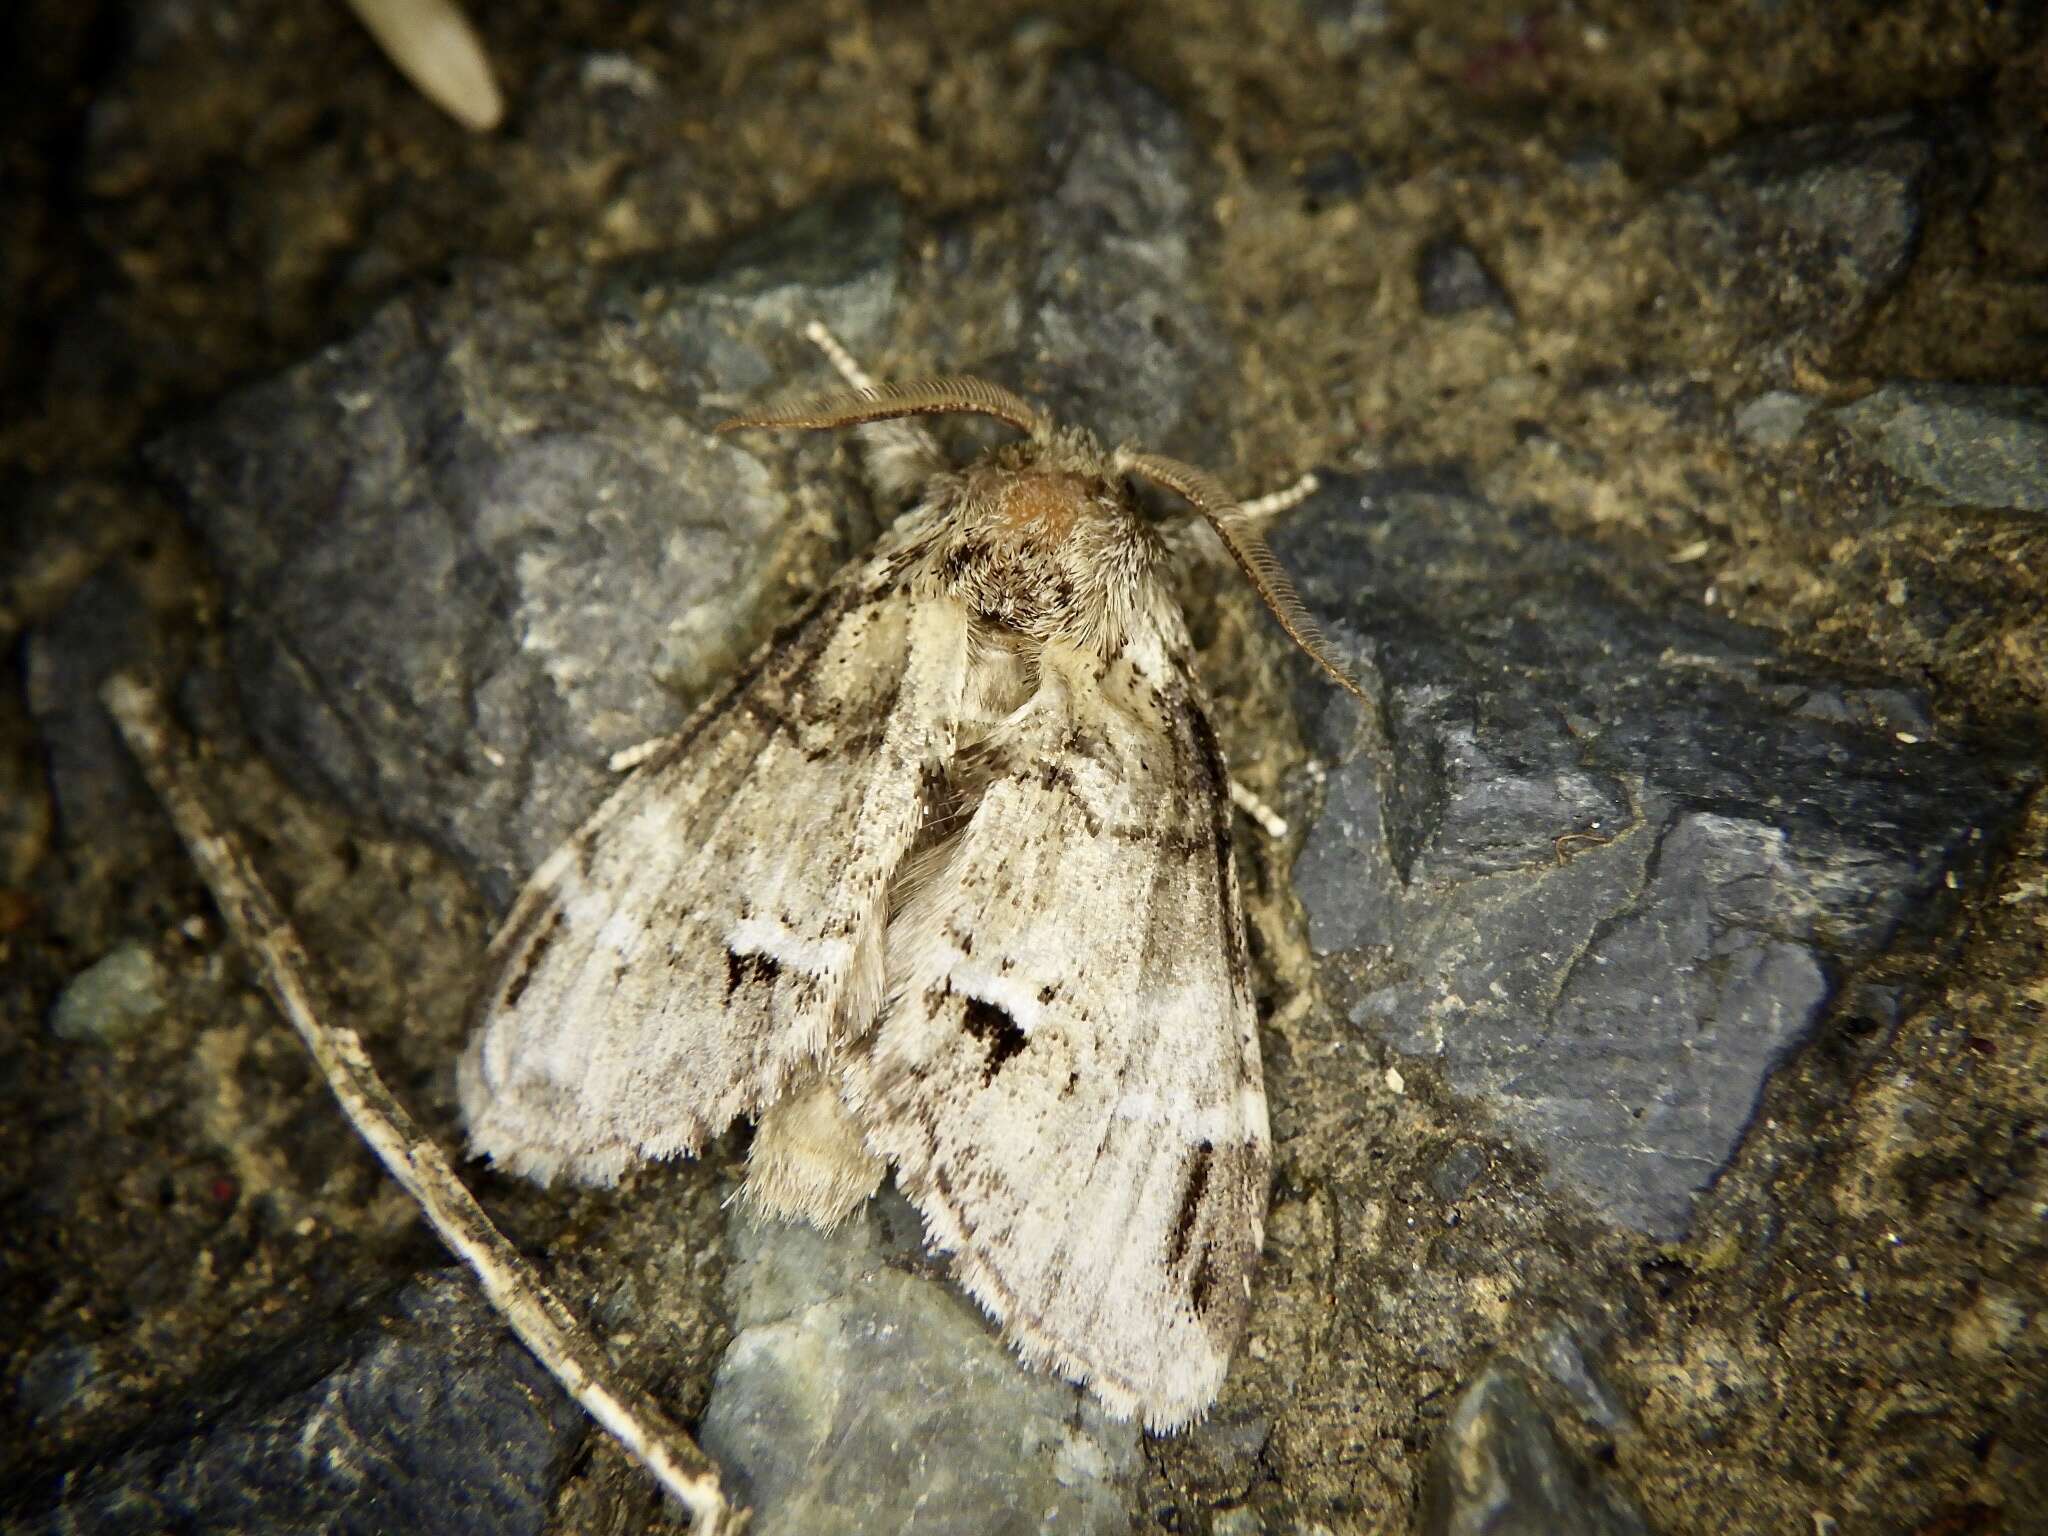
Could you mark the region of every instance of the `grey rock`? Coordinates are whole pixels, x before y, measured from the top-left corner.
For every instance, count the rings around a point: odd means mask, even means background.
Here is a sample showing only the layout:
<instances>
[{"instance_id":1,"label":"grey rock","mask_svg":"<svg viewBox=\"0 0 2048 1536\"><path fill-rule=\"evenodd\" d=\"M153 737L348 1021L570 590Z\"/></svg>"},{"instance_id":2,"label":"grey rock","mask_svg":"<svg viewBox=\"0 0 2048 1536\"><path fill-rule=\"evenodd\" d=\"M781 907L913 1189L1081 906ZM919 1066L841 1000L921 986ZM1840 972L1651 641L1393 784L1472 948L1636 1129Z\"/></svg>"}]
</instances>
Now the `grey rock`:
<instances>
[{"instance_id":1,"label":"grey rock","mask_svg":"<svg viewBox=\"0 0 2048 1536\"><path fill-rule=\"evenodd\" d=\"M1209 1481L1235 1480L1241 1490L1255 1476L1258 1461L1271 1439L1272 1424L1265 1414L1224 1406L1187 1430L1188 1447Z\"/></svg>"},{"instance_id":2,"label":"grey rock","mask_svg":"<svg viewBox=\"0 0 2048 1536\"><path fill-rule=\"evenodd\" d=\"M1463 1392L1432 1453L1420 1527L1426 1536L1640 1536L1648 1529L1630 1499L1593 1481L1562 1449L1548 1419L1521 1377L1512 1368L1497 1365L1488 1368Z\"/></svg>"},{"instance_id":3,"label":"grey rock","mask_svg":"<svg viewBox=\"0 0 2048 1536\"><path fill-rule=\"evenodd\" d=\"M1358 195L1368 183L1368 172L1364 163L1351 151L1339 148L1319 155L1309 162L1297 180L1310 211L1346 201Z\"/></svg>"},{"instance_id":4,"label":"grey rock","mask_svg":"<svg viewBox=\"0 0 2048 1536\"><path fill-rule=\"evenodd\" d=\"M702 1426L705 1446L734 1476L736 1496L755 1510L753 1528L766 1536L894 1531L924 1533L1122 1532L1130 1527L1121 1491L1139 1461L1137 1429L1108 1419L1094 1402L1060 1379L1022 1366L969 1299L940 1277L918 1246L919 1218L891 1189L833 1234L783 1222L738 1225L729 1287L736 1328Z\"/></svg>"},{"instance_id":5,"label":"grey rock","mask_svg":"<svg viewBox=\"0 0 2048 1536\"><path fill-rule=\"evenodd\" d=\"M1611 1435L1633 1427L1633 1421L1585 1355L1575 1334L1561 1322L1546 1329L1535 1341L1534 1359L1570 1399L1574 1407L1589 1421Z\"/></svg>"},{"instance_id":6,"label":"grey rock","mask_svg":"<svg viewBox=\"0 0 2048 1536\"><path fill-rule=\"evenodd\" d=\"M1453 1203L1464 1195L1485 1171L1487 1164L1486 1156L1482 1149L1470 1142L1459 1142L1447 1150L1429 1173L1428 1182L1433 1193L1445 1204Z\"/></svg>"},{"instance_id":7,"label":"grey rock","mask_svg":"<svg viewBox=\"0 0 2048 1536\"><path fill-rule=\"evenodd\" d=\"M1748 317L1759 335L1798 335L1818 344L1838 341L1853 333L1902 276L1911 260L1923 216L1923 186L1934 159L1932 147L1909 118L1892 117L1859 123L1821 126L1765 135L1718 159L1666 197L1660 209L1672 258L1709 303Z\"/></svg>"},{"instance_id":8,"label":"grey rock","mask_svg":"<svg viewBox=\"0 0 2048 1536\"><path fill-rule=\"evenodd\" d=\"M59 1038L77 1043L116 1045L141 1035L165 1008L164 971L148 945L129 943L116 947L70 980L51 1011L50 1028Z\"/></svg>"},{"instance_id":9,"label":"grey rock","mask_svg":"<svg viewBox=\"0 0 2048 1536\"><path fill-rule=\"evenodd\" d=\"M1446 236L1428 242L1418 256L1417 279L1423 311L1428 315L1442 317L1481 311L1512 320L1513 308L1510 298L1470 245L1455 237Z\"/></svg>"},{"instance_id":10,"label":"grey rock","mask_svg":"<svg viewBox=\"0 0 2048 1536\"><path fill-rule=\"evenodd\" d=\"M1813 414L1818 403L1811 397L1785 390L1771 390L1763 393L1743 405L1736 413L1735 428L1743 438L1760 448L1775 449L1784 447L1797 438Z\"/></svg>"},{"instance_id":11,"label":"grey rock","mask_svg":"<svg viewBox=\"0 0 2048 1536\"><path fill-rule=\"evenodd\" d=\"M25 1514L5 1527L11 1536L88 1530L115 1535L177 1529L322 1536L371 1536L397 1530L436 1536L507 1536L544 1529L559 1472L585 1430L581 1413L506 1330L463 1272L450 1270L417 1280L353 1333L309 1338L231 1371L232 1385L163 1412L153 1424L86 1459L88 1470L49 1480L54 1496L41 1514Z\"/></svg>"},{"instance_id":12,"label":"grey rock","mask_svg":"<svg viewBox=\"0 0 2048 1536\"><path fill-rule=\"evenodd\" d=\"M1042 131L1043 190L1030 209L1035 255L1018 367L1023 386L1064 418L1091 426L1106 439L1194 455L1204 441L1187 418L1201 393L1228 376L1230 352L1198 260L1208 227L1197 188L1198 156L1187 125L1162 97L1114 67L1086 55L1065 62L1054 79Z\"/></svg>"},{"instance_id":13,"label":"grey rock","mask_svg":"<svg viewBox=\"0 0 2048 1536\"><path fill-rule=\"evenodd\" d=\"M23 1363L12 1385L16 1404L31 1422L49 1422L82 1415L106 1397L104 1350L99 1345L58 1342L38 1351Z\"/></svg>"},{"instance_id":14,"label":"grey rock","mask_svg":"<svg viewBox=\"0 0 2048 1536\"><path fill-rule=\"evenodd\" d=\"M1833 413L1833 419L1885 466L1937 502L2048 513L2048 389L1946 383L1892 382Z\"/></svg>"},{"instance_id":15,"label":"grey rock","mask_svg":"<svg viewBox=\"0 0 2048 1536\"><path fill-rule=\"evenodd\" d=\"M708 426L816 359L801 338L802 322L820 317L857 349L881 334L893 293L901 215L886 197L818 207L739 249L709 276L653 258L562 277L485 267L460 273L446 292L396 300L352 338L229 400L204 421L156 445L151 460L180 490L230 589L233 670L264 749L301 780L329 787L352 809L425 834L458 857L498 900L603 796L610 754L676 726L688 696L731 668L787 562L835 532L836 480L790 473L792 459L817 471L830 446L776 450L711 438Z\"/></svg>"},{"instance_id":16,"label":"grey rock","mask_svg":"<svg viewBox=\"0 0 2048 1536\"><path fill-rule=\"evenodd\" d=\"M1540 513L1500 511L1444 482L1333 476L1275 543L1377 697L1385 731L1355 734L1356 707L1319 688L1302 692L1319 751L1333 759L1325 800L1294 871L1313 943L1352 1020L1398 1050L1437 1058L1452 1088L1492 1104L1506 1130L1547 1157L1553 1178L1610 1219L1658 1237L1675 1237L1740 1140L1768 1074L1810 1037L1834 1001L1834 979L1880 952L1900 930L1937 923L1953 891L1977 881L2037 770L2018 752L1940 735L1912 692L1875 680L1837 678L1775 650L1766 638L1644 584L1656 580L1554 530Z\"/></svg>"}]
</instances>

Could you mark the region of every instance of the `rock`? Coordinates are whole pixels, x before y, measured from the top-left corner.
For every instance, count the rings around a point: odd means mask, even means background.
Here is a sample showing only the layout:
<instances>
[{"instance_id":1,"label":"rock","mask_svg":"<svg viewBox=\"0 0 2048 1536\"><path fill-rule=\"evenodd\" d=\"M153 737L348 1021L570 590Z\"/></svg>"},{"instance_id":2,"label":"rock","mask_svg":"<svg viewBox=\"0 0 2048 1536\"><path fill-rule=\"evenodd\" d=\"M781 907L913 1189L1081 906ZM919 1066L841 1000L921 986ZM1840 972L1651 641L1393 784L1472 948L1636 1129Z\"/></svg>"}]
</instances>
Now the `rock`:
<instances>
[{"instance_id":1,"label":"rock","mask_svg":"<svg viewBox=\"0 0 2048 1536\"><path fill-rule=\"evenodd\" d=\"M1186 419L1200 395L1228 377L1230 352L1197 257L1207 229L1196 187L1198 153L1185 121L1156 93L1109 64L1084 56L1066 62L1054 78L1041 134L1044 188L1029 210L1035 248L1018 368L1022 388L1065 419L1092 427L1108 441L1127 441L1160 451L1194 453L1204 440Z\"/></svg>"},{"instance_id":2,"label":"rock","mask_svg":"<svg viewBox=\"0 0 2048 1536\"><path fill-rule=\"evenodd\" d=\"M1740 319L1759 337L1795 335L1815 344L1830 345L1850 336L1905 273L1919 236L1924 181L1933 162L1933 150L1909 117L1897 116L1845 125L1826 125L1764 135L1725 155L1667 196L1659 207L1671 260L1693 282L1702 301Z\"/></svg>"},{"instance_id":3,"label":"rock","mask_svg":"<svg viewBox=\"0 0 2048 1536\"><path fill-rule=\"evenodd\" d=\"M506 1536L545 1529L560 1470L585 1431L583 1416L482 1301L465 1271L447 1270L415 1281L352 1333L308 1338L232 1372L232 1384L159 1415L153 1425L88 1458L90 1470L61 1480L46 1513L23 1516L5 1527L10 1536L83 1530L116 1533L198 1529L299 1536L368 1536L400 1530L430 1536Z\"/></svg>"},{"instance_id":4,"label":"rock","mask_svg":"<svg viewBox=\"0 0 2048 1536\"><path fill-rule=\"evenodd\" d=\"M117 947L72 979L58 999L50 1015L50 1028L61 1040L115 1046L140 1035L160 1016L165 1006L163 969L148 946L130 942Z\"/></svg>"},{"instance_id":5,"label":"rock","mask_svg":"<svg viewBox=\"0 0 2048 1536\"><path fill-rule=\"evenodd\" d=\"M1815 411L1817 403L1813 398L1790 391L1772 390L1759 395L1742 406L1735 415L1736 430L1745 440L1760 448L1781 449L1797 438Z\"/></svg>"},{"instance_id":6,"label":"rock","mask_svg":"<svg viewBox=\"0 0 2048 1536\"><path fill-rule=\"evenodd\" d=\"M892 1188L831 1235L796 1223L739 1221L733 1239L738 1255L728 1280L736 1333L718 1371L703 1429L704 1445L734 1476L734 1496L754 1510L753 1530L767 1536L895 1531L926 1533L1121 1532L1130 1528L1121 1490L1139 1463L1137 1429L1108 1419L1077 1387L1021 1364L965 1295L933 1274L931 1257L920 1253L918 1215Z\"/></svg>"},{"instance_id":7,"label":"rock","mask_svg":"<svg viewBox=\"0 0 2048 1536\"><path fill-rule=\"evenodd\" d=\"M1648 1529L1630 1501L1599 1486L1565 1454L1545 1414L1517 1372L1497 1364L1488 1368L1463 1392L1432 1453L1420 1527L1426 1536L1641 1536Z\"/></svg>"},{"instance_id":8,"label":"rock","mask_svg":"<svg viewBox=\"0 0 2048 1536\"><path fill-rule=\"evenodd\" d=\"M792 461L819 471L831 445L767 448L708 435L717 418L783 384L791 366L821 372L800 325L821 317L857 350L880 335L892 298L901 215L886 197L815 208L737 250L709 277L651 258L561 278L484 267L459 274L448 290L394 301L354 337L229 400L204 421L156 445L151 461L179 487L231 593L231 658L259 742L297 778L330 788L353 810L423 833L452 853L499 901L604 794L609 756L679 724L685 700L734 666L792 565L836 560L845 491L829 474L791 475Z\"/></svg>"},{"instance_id":9,"label":"rock","mask_svg":"<svg viewBox=\"0 0 2048 1536\"><path fill-rule=\"evenodd\" d=\"M1458 1200L1486 1171L1486 1158L1484 1152L1471 1142L1460 1142L1448 1149L1429 1174L1429 1186L1439 1200L1448 1205Z\"/></svg>"},{"instance_id":10,"label":"rock","mask_svg":"<svg viewBox=\"0 0 2048 1536\"><path fill-rule=\"evenodd\" d=\"M1891 471L1939 503L2048 513L2048 389L1943 383L1892 382L1832 413L1833 419Z\"/></svg>"},{"instance_id":11,"label":"rock","mask_svg":"<svg viewBox=\"0 0 2048 1536\"><path fill-rule=\"evenodd\" d=\"M1477 252L1459 238L1445 236L1424 245L1417 262L1417 278L1423 312L1436 318L1481 311L1512 321L1513 307L1508 295L1484 265Z\"/></svg>"},{"instance_id":12,"label":"rock","mask_svg":"<svg viewBox=\"0 0 2048 1536\"><path fill-rule=\"evenodd\" d=\"M1352 152L1341 148L1319 154L1305 166L1297 180L1306 205L1311 212L1351 200L1359 195L1367 185L1368 173L1365 164Z\"/></svg>"},{"instance_id":13,"label":"rock","mask_svg":"<svg viewBox=\"0 0 2048 1536\"><path fill-rule=\"evenodd\" d=\"M51 1422L84 1415L107 1397L105 1352L99 1345L59 1342L38 1351L23 1363L13 1384L14 1400L29 1422Z\"/></svg>"},{"instance_id":14,"label":"rock","mask_svg":"<svg viewBox=\"0 0 2048 1536\"><path fill-rule=\"evenodd\" d=\"M1878 680L1844 679L1778 652L1766 638L1655 589L1613 557L1558 534L1541 513L1497 510L1445 481L1333 476L1275 542L1307 599L1353 657L1385 717L1385 737L1351 741L1355 707L1320 688L1301 695L1331 770L1324 804L1294 870L1313 946L1355 1023L1398 1050L1436 1058L1452 1087L1493 1107L1503 1129L1548 1158L1553 1178L1606 1218L1663 1239L1686 1232L1694 1197L1711 1183L1740 1140L1767 1076L1813 1034L1834 1001L1834 977L1856 970L1901 932L1938 924L1953 890L1977 882L2038 768L1978 741L1943 738L1914 694Z\"/></svg>"},{"instance_id":15,"label":"rock","mask_svg":"<svg viewBox=\"0 0 2048 1536\"><path fill-rule=\"evenodd\" d=\"M1534 1359L1571 1400L1578 1413L1611 1435L1631 1427L1631 1419L1598 1373L1587 1360L1576 1336L1561 1322L1546 1329L1535 1342Z\"/></svg>"}]
</instances>

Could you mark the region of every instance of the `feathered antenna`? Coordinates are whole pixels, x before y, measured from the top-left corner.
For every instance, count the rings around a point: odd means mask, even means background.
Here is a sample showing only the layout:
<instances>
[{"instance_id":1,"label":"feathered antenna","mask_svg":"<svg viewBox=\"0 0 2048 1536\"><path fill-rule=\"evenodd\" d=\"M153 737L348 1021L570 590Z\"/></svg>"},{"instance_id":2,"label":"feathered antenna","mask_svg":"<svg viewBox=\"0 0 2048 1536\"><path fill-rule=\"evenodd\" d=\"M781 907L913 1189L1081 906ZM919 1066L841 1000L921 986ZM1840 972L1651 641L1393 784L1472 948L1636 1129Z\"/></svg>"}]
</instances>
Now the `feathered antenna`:
<instances>
[{"instance_id":1,"label":"feathered antenna","mask_svg":"<svg viewBox=\"0 0 2048 1536\"><path fill-rule=\"evenodd\" d=\"M1034 437L1049 431L1048 420L1038 408L1000 386L969 376L945 376L881 385L814 398L783 409L743 414L720 422L713 430L721 433L752 428L828 429L924 414L979 414L993 417Z\"/></svg>"},{"instance_id":2,"label":"feathered antenna","mask_svg":"<svg viewBox=\"0 0 2048 1536\"><path fill-rule=\"evenodd\" d=\"M1337 683L1362 701L1366 698L1360 686L1331 654L1318 625L1305 609L1290 578L1255 525L1222 484L1206 471L1163 456L1120 449L1116 456L1119 468L1139 475L1169 489L1187 500L1215 530L1228 551L1289 637Z\"/></svg>"}]
</instances>

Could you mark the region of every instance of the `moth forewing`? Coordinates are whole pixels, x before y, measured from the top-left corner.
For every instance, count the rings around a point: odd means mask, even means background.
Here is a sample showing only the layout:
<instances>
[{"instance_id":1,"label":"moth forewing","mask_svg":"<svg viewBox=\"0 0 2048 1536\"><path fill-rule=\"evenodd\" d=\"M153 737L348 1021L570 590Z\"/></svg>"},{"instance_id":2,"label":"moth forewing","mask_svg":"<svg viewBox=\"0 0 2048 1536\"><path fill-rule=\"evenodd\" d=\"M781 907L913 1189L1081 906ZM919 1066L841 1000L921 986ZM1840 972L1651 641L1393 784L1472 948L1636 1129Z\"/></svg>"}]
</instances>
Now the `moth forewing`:
<instances>
[{"instance_id":1,"label":"moth forewing","mask_svg":"<svg viewBox=\"0 0 2048 1536\"><path fill-rule=\"evenodd\" d=\"M1024 1357L1087 1384L1111 1411L1172 1431L1213 1403L1245 1315L1266 1212L1270 1149L1245 933L1233 862L1230 781L1196 680L1185 622L1159 568L1165 548L1137 514L1123 471L1147 472L1201 504L1221 494L1186 466L1099 446L992 384L943 378L867 389L726 426L849 426L937 410L991 414L1029 435L930 480L921 499L532 877L496 944L460 1086L474 1149L521 1173L609 1182L633 1159L695 1152L738 1116L760 1117L743 1192L756 1211L833 1225L859 1206L891 1167L964 1282Z\"/></svg>"},{"instance_id":2,"label":"moth forewing","mask_svg":"<svg viewBox=\"0 0 2048 1536\"><path fill-rule=\"evenodd\" d=\"M697 1150L739 1115L757 1115L834 1048L847 1017L878 1000L882 894L921 817L920 765L948 750L943 739L965 670L965 623L901 589L896 570L900 528L831 585L781 638L755 656L737 682L714 698L529 881L493 949L493 967L458 1083L474 1149L519 1172L609 1183L632 1161Z\"/></svg>"}]
</instances>

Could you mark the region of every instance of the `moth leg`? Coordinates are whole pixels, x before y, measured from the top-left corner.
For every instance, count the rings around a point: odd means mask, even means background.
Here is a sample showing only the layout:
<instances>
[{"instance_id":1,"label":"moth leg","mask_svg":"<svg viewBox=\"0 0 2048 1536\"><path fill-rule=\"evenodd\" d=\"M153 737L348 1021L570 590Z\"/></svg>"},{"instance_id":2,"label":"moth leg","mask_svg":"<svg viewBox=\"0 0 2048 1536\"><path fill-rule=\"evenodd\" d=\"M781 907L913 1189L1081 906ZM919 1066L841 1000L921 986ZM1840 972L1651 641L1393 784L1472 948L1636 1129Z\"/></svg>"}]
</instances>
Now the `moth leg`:
<instances>
[{"instance_id":1,"label":"moth leg","mask_svg":"<svg viewBox=\"0 0 2048 1536\"><path fill-rule=\"evenodd\" d=\"M825 356L827 360L852 389L859 391L873 390L877 383L861 366L852 354L822 322L814 320L806 325L804 334Z\"/></svg>"},{"instance_id":2,"label":"moth leg","mask_svg":"<svg viewBox=\"0 0 2048 1536\"><path fill-rule=\"evenodd\" d=\"M1242 516L1255 522L1265 522L1291 509L1312 495L1319 486L1319 481L1313 473L1304 473L1292 485L1240 503L1239 510Z\"/></svg>"},{"instance_id":3,"label":"moth leg","mask_svg":"<svg viewBox=\"0 0 2048 1536\"><path fill-rule=\"evenodd\" d=\"M1285 838L1290 830L1287 821L1234 778L1229 781L1229 795L1234 805L1243 812L1271 838L1277 841Z\"/></svg>"},{"instance_id":4,"label":"moth leg","mask_svg":"<svg viewBox=\"0 0 2048 1536\"><path fill-rule=\"evenodd\" d=\"M1238 505L1238 513L1247 522L1262 531L1264 525L1300 504L1319 488L1320 482L1313 473L1305 473L1289 486L1246 500ZM1221 563L1228 558L1226 551L1199 515L1165 522L1160 529L1170 548L1180 555L1194 557L1211 564Z\"/></svg>"},{"instance_id":5,"label":"moth leg","mask_svg":"<svg viewBox=\"0 0 2048 1536\"><path fill-rule=\"evenodd\" d=\"M616 774L624 774L630 772L656 754L671 738L667 737L655 737L617 751L607 761L607 771Z\"/></svg>"},{"instance_id":6,"label":"moth leg","mask_svg":"<svg viewBox=\"0 0 2048 1536\"><path fill-rule=\"evenodd\" d=\"M877 499L899 509L917 498L929 480L949 467L935 438L922 424L907 418L863 424L854 431L864 469ZM806 338L819 348L836 372L857 392L876 389L876 381L822 322L812 320L805 328Z\"/></svg>"}]
</instances>

